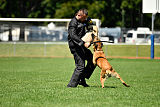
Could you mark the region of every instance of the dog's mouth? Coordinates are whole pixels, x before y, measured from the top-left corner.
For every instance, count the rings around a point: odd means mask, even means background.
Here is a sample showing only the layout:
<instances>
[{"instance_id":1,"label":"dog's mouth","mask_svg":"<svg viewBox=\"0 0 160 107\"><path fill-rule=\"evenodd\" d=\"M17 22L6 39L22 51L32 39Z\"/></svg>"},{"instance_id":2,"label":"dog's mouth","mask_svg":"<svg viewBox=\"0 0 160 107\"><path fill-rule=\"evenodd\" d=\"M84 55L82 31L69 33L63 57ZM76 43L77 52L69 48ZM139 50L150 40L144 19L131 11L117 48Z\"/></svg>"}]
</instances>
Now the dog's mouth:
<instances>
[{"instance_id":1,"label":"dog's mouth","mask_svg":"<svg viewBox=\"0 0 160 107\"><path fill-rule=\"evenodd\" d=\"M97 43L99 42L95 43L94 42L93 47L94 51L102 51L103 43L99 43L101 42Z\"/></svg>"}]
</instances>

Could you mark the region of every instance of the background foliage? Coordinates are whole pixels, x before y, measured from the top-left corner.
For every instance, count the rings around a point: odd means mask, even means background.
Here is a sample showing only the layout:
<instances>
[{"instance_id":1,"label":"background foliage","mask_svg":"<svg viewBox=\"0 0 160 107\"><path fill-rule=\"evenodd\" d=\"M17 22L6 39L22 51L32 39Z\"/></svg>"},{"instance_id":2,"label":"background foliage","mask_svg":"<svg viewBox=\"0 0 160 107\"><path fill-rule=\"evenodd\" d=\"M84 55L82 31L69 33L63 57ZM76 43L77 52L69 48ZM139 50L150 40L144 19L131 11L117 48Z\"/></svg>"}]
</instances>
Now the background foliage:
<instances>
[{"instance_id":1,"label":"background foliage","mask_svg":"<svg viewBox=\"0 0 160 107\"><path fill-rule=\"evenodd\" d=\"M14 17L19 18L28 18L26 17L33 18L70 18L74 17L75 14L78 9L83 8L87 8L89 12L89 16L92 18L97 18L101 20L102 22L102 27L115 27L117 26L129 28L136 28L140 26L143 27L150 27L151 29L151 14L143 14L142 11L142 0L114 0L106 0L108 1L100 0L102 1L90 0L85 1L83 0L33 0L0 0L0 17L7 18L9 17L14 18ZM160 28L160 16L158 13L156 16L155 25L155 29L159 30Z\"/></svg>"}]
</instances>

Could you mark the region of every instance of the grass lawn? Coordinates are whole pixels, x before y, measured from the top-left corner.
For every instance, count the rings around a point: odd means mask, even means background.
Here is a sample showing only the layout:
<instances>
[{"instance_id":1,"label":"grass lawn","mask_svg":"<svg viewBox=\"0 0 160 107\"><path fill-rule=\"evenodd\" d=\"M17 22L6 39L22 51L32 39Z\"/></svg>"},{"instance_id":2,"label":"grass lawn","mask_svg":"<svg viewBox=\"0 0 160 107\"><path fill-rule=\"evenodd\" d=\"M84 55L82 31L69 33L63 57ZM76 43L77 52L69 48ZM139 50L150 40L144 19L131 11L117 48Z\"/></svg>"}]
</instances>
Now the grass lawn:
<instances>
[{"instance_id":1,"label":"grass lawn","mask_svg":"<svg viewBox=\"0 0 160 107\"><path fill-rule=\"evenodd\" d=\"M100 69L97 67L91 78L86 82L91 86L87 88L80 86L76 88L66 88L74 69L74 62L72 58L15 58L9 58L0 58L0 107L108 107L106 106L113 107L156 107L160 106L160 60L134 59L108 59L111 64L115 69L121 76L126 83L130 84L131 87L127 88L122 85L120 81L114 78L111 78L105 81L105 88L102 90L99 78L100 76Z\"/></svg>"}]
</instances>

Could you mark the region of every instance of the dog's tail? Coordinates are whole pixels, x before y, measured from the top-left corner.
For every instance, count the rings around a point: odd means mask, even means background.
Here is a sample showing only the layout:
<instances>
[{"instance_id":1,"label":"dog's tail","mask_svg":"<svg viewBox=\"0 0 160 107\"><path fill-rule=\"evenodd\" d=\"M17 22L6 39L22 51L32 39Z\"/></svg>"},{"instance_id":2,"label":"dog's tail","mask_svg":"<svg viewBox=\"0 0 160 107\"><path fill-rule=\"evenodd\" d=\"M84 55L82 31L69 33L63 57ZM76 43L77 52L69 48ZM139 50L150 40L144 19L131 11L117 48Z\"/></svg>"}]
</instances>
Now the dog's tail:
<instances>
[{"instance_id":1,"label":"dog's tail","mask_svg":"<svg viewBox=\"0 0 160 107\"><path fill-rule=\"evenodd\" d=\"M125 80L124 82L118 73L114 71L114 68L112 71L112 76L117 78L120 79L120 80L124 86L129 87L131 87L125 83Z\"/></svg>"}]
</instances>

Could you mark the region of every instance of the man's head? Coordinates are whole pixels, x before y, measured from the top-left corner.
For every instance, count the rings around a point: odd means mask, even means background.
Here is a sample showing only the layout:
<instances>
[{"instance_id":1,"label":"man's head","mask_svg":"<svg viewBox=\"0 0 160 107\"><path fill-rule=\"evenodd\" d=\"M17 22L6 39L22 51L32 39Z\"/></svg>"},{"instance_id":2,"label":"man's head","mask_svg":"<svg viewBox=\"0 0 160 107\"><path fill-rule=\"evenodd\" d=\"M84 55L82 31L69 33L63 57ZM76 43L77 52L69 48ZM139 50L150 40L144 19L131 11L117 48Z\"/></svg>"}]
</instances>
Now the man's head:
<instances>
[{"instance_id":1,"label":"man's head","mask_svg":"<svg viewBox=\"0 0 160 107\"><path fill-rule=\"evenodd\" d=\"M82 22L83 22L87 19L88 13L87 9L80 9L76 14L76 18Z\"/></svg>"}]
</instances>

